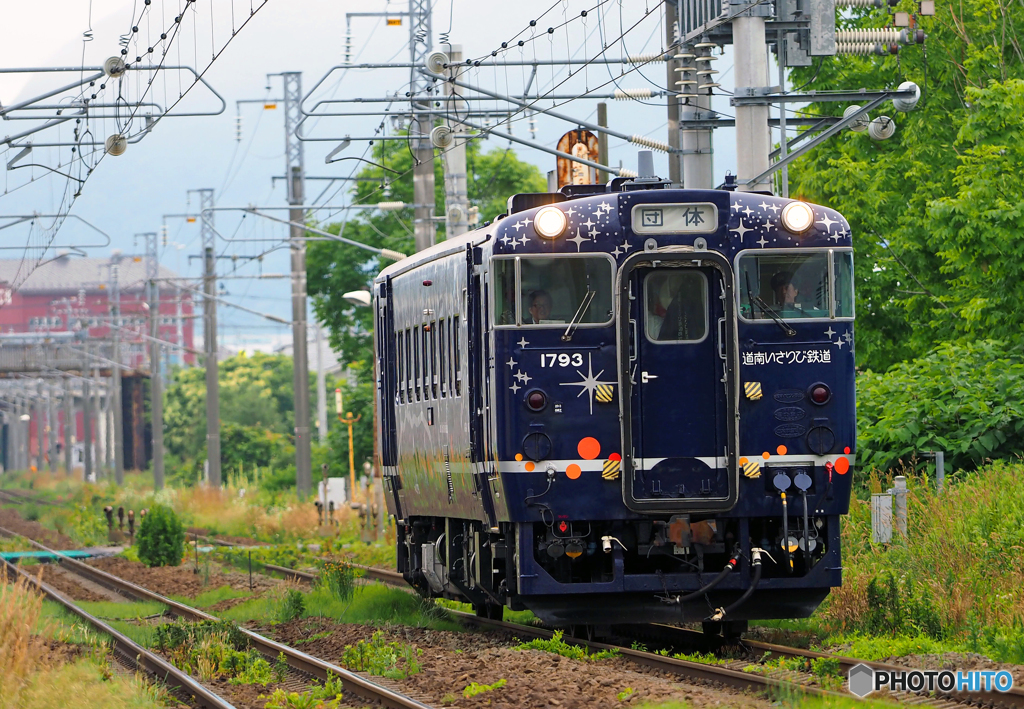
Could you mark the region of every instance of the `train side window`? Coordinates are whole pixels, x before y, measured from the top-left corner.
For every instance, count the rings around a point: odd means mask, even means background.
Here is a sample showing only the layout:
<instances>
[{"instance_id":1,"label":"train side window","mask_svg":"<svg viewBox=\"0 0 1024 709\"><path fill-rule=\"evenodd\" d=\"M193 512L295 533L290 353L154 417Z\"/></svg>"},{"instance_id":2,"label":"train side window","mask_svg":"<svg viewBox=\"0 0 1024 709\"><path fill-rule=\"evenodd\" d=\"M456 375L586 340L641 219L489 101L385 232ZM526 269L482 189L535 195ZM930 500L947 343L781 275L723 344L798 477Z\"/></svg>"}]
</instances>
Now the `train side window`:
<instances>
[{"instance_id":1,"label":"train side window","mask_svg":"<svg viewBox=\"0 0 1024 709\"><path fill-rule=\"evenodd\" d=\"M430 381L428 346L428 333L426 323L421 331L420 347L423 365L422 374L422 385L423 399L428 401L429 397Z\"/></svg>"},{"instance_id":2,"label":"train side window","mask_svg":"<svg viewBox=\"0 0 1024 709\"><path fill-rule=\"evenodd\" d=\"M461 396L462 388L461 358L460 353L461 341L460 316L455 314L454 319L453 333L454 337L454 345L455 388L456 396Z\"/></svg>"},{"instance_id":3,"label":"train side window","mask_svg":"<svg viewBox=\"0 0 1024 709\"><path fill-rule=\"evenodd\" d=\"M455 387L454 364L455 353L458 346L458 333L456 332L452 317L448 317L447 320L448 359L448 368L449 396L456 396Z\"/></svg>"},{"instance_id":4,"label":"train side window","mask_svg":"<svg viewBox=\"0 0 1024 709\"><path fill-rule=\"evenodd\" d=\"M406 365L405 372L405 380L403 384L406 391L406 402L410 404L413 400L413 371L412 348L411 344L412 338L412 330L406 327L405 334L405 361Z\"/></svg>"},{"instance_id":5,"label":"train side window","mask_svg":"<svg viewBox=\"0 0 1024 709\"><path fill-rule=\"evenodd\" d=\"M737 276L741 318L748 320L770 322L779 317L786 319L853 318L852 259L849 249L793 250L780 250L743 253L738 260Z\"/></svg>"},{"instance_id":6,"label":"train side window","mask_svg":"<svg viewBox=\"0 0 1024 709\"><path fill-rule=\"evenodd\" d=\"M833 253L835 281L834 285L835 293L835 316L842 318L854 318L853 271L853 251L843 251Z\"/></svg>"},{"instance_id":7,"label":"train side window","mask_svg":"<svg viewBox=\"0 0 1024 709\"><path fill-rule=\"evenodd\" d=\"M396 397L399 403L405 403L404 378L404 351L403 347L404 339L404 332L400 330L397 334L397 355L396 359L397 379Z\"/></svg>"},{"instance_id":8,"label":"train side window","mask_svg":"<svg viewBox=\"0 0 1024 709\"><path fill-rule=\"evenodd\" d=\"M492 284L495 300L495 314L494 319L496 325L517 325L519 318L516 310L517 306L515 267L517 259L493 259L492 264Z\"/></svg>"},{"instance_id":9,"label":"train side window","mask_svg":"<svg viewBox=\"0 0 1024 709\"><path fill-rule=\"evenodd\" d=\"M417 401L421 400L421 380L420 376L421 370L421 357L420 334L420 327L416 325L413 329L413 339L414 369L415 397Z\"/></svg>"},{"instance_id":10,"label":"train side window","mask_svg":"<svg viewBox=\"0 0 1024 709\"><path fill-rule=\"evenodd\" d=\"M439 378L438 373L437 333L437 321L431 321L429 334L430 366L431 374L430 378L431 386L431 399L438 399L438 382Z\"/></svg>"},{"instance_id":11,"label":"train side window","mask_svg":"<svg viewBox=\"0 0 1024 709\"><path fill-rule=\"evenodd\" d=\"M447 385L446 376L447 363L446 348L446 336L445 317L437 320L438 332L439 378L440 378L439 385L441 398L446 398L448 394L446 389Z\"/></svg>"}]
</instances>

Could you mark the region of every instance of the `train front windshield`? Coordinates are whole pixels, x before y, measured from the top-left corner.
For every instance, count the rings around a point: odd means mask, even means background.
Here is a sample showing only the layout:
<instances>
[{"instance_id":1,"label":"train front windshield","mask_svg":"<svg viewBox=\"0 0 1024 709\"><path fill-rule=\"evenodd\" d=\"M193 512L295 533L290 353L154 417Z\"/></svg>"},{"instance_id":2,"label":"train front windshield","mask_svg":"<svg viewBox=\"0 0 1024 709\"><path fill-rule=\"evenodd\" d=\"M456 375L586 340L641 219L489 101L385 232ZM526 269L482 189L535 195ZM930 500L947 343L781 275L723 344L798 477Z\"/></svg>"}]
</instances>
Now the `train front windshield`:
<instances>
[{"instance_id":1,"label":"train front windshield","mask_svg":"<svg viewBox=\"0 0 1024 709\"><path fill-rule=\"evenodd\" d=\"M612 294L612 260L603 256L527 256L494 259L495 319L497 326L564 326L574 321L580 325L595 325L609 323L613 315Z\"/></svg>"},{"instance_id":2,"label":"train front windshield","mask_svg":"<svg viewBox=\"0 0 1024 709\"><path fill-rule=\"evenodd\" d=\"M850 318L854 316L852 279L853 269L851 252L830 249L812 252L781 251L748 253L740 257L738 270L739 280L740 315L747 320L762 321L781 317L786 319L821 318Z\"/></svg>"}]
</instances>

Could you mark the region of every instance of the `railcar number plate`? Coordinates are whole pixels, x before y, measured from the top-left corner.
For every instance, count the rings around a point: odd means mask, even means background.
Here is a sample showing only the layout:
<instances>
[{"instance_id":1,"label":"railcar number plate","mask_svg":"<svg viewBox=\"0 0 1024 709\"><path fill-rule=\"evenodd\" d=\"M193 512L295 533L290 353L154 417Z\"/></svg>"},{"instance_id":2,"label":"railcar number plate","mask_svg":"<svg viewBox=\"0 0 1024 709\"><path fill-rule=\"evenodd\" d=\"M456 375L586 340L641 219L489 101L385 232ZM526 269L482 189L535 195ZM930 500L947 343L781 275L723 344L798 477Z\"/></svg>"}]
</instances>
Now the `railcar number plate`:
<instances>
[{"instance_id":1,"label":"railcar number plate","mask_svg":"<svg viewBox=\"0 0 1024 709\"><path fill-rule=\"evenodd\" d=\"M568 367L581 367L583 363L583 358L581 353L541 353L540 358L541 368Z\"/></svg>"}]
</instances>

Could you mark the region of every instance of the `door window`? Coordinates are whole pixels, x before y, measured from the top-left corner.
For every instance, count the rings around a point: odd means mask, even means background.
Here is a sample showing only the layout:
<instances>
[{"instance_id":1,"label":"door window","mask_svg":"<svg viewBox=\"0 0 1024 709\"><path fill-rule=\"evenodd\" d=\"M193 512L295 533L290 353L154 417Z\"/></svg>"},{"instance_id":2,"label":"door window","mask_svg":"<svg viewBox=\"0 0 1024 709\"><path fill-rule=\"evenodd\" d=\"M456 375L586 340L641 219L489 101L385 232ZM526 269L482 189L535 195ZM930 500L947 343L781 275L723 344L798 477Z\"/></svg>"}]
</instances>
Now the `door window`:
<instances>
[{"instance_id":1,"label":"door window","mask_svg":"<svg viewBox=\"0 0 1024 709\"><path fill-rule=\"evenodd\" d=\"M703 340L707 334L708 325L707 302L707 280L703 273L695 271L663 270L648 274L644 281L644 315L645 333L648 340L655 343L697 342Z\"/></svg>"}]
</instances>

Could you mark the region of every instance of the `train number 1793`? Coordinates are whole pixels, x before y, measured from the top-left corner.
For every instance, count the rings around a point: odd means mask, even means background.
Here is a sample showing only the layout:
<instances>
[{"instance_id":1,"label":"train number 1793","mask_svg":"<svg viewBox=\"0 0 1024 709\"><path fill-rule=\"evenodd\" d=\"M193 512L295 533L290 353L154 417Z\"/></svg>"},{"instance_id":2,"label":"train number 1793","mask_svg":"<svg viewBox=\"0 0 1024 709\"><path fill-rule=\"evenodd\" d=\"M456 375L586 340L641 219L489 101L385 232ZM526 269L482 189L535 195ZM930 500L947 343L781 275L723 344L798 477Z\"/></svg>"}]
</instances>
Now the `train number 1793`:
<instances>
[{"instance_id":1,"label":"train number 1793","mask_svg":"<svg viewBox=\"0 0 1024 709\"><path fill-rule=\"evenodd\" d=\"M582 366L583 362L582 353L576 353L570 354L568 353L541 353L541 368L566 367L572 366L577 367Z\"/></svg>"}]
</instances>

